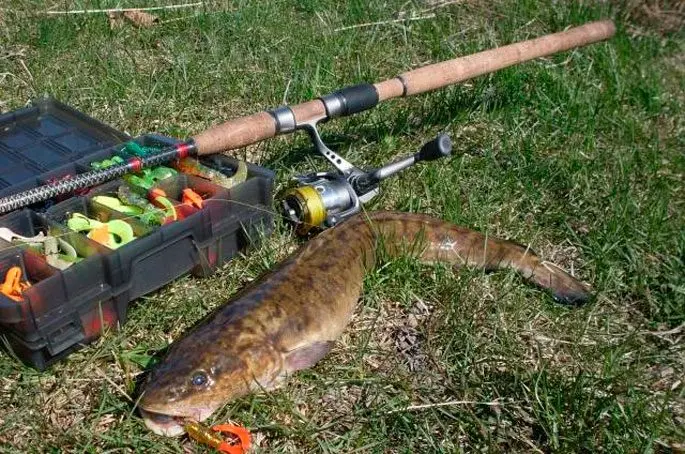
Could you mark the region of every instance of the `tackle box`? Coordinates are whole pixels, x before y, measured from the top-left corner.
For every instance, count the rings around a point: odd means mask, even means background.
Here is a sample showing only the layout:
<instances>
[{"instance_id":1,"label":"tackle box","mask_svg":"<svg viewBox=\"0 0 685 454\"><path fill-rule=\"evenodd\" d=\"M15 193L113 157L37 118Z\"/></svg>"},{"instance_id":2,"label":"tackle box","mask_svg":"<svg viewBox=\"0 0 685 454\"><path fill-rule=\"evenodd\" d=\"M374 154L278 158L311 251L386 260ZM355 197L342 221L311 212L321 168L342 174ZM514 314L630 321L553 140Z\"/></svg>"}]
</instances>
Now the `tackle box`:
<instances>
[{"instance_id":1,"label":"tackle box","mask_svg":"<svg viewBox=\"0 0 685 454\"><path fill-rule=\"evenodd\" d=\"M246 162L247 176L244 182L228 188L199 177L182 173L156 182L152 189L162 189L177 210L178 219L161 225L152 225L138 217L128 216L94 200L96 196L115 195L121 185L133 186L122 180L106 182L89 190L63 196L56 200L15 211L0 217L0 229L7 228L24 237L33 237L41 233L67 242L80 260L63 269L50 266L41 252L26 244L8 243L0 238L0 285L11 268L19 267L22 277L31 283L16 300L0 292L0 333L5 349L27 364L41 370L101 335L104 329L124 325L130 302L189 272L199 276L207 276L242 249L272 230L273 171ZM58 179L92 170L91 164L121 155L131 141L143 147L164 147L178 142L174 139L158 135L149 135L133 138L52 99L42 99L23 109L0 116L0 197L31 188ZM119 247L109 247L67 227L68 219L75 212L101 222L122 221L130 226L135 239ZM227 175L239 164L235 159L220 154L201 158L200 162ZM200 208L182 204L180 194L186 187L205 197Z\"/></svg>"}]
</instances>

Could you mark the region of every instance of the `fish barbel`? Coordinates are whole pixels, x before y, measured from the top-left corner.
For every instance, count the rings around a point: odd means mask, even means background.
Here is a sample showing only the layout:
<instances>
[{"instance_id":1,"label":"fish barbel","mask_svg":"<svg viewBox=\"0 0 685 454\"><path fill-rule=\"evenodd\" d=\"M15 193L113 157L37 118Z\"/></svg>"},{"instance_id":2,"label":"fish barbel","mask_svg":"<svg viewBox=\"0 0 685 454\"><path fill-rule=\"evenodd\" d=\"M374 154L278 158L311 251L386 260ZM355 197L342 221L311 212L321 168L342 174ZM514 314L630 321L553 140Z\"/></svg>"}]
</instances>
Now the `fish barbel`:
<instances>
[{"instance_id":1,"label":"fish barbel","mask_svg":"<svg viewBox=\"0 0 685 454\"><path fill-rule=\"evenodd\" d=\"M228 401L260 389L273 389L289 374L312 366L324 357L349 323L361 292L364 275L375 264L377 247L381 245L390 256L408 252L424 262L445 262L458 266L472 266L490 270L508 268L516 270L527 280L552 292L556 299L570 303L585 302L589 297L588 287L552 263L543 261L530 249L512 242L498 239L425 215L393 212L378 212L371 214L359 214L313 238L275 269L241 292L171 345L166 357L153 370L144 386L139 408L148 428L160 435L173 436L182 434L184 420L202 421Z\"/></svg>"}]
</instances>

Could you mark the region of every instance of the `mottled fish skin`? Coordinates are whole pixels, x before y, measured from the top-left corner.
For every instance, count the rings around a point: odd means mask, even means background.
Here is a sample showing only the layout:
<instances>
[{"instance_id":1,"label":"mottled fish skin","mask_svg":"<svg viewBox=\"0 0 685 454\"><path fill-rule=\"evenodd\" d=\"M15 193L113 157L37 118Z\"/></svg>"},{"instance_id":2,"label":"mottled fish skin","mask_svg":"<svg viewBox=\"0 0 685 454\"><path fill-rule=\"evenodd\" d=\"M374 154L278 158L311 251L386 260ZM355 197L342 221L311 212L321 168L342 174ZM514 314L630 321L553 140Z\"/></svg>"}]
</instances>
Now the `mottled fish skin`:
<instances>
[{"instance_id":1,"label":"mottled fish skin","mask_svg":"<svg viewBox=\"0 0 685 454\"><path fill-rule=\"evenodd\" d=\"M225 304L172 345L165 358L148 377L139 406L148 427L161 435L179 435L183 430L174 417L204 420L228 401L256 390L273 388L289 373L312 366L324 356L349 323L360 295L365 272L374 266L377 247L381 242L388 254L411 253L426 262L446 262L458 266L472 266L491 270L509 268L516 270L527 280L551 291L558 300L571 303L585 302L589 297L588 287L554 265L543 261L530 249L512 242L498 239L424 215L392 212L380 212L371 214L362 213L313 238L283 263ZM402 248L402 244L415 246Z\"/></svg>"}]
</instances>

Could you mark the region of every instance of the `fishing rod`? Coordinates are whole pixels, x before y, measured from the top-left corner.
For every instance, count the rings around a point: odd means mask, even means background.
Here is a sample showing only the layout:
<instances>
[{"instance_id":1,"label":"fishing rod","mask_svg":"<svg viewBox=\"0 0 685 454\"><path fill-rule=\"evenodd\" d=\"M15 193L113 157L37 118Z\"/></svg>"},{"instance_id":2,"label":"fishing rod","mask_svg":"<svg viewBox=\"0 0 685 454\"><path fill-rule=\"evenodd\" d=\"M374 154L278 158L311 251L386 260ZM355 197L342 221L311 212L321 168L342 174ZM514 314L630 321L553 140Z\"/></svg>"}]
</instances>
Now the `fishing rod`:
<instances>
[{"instance_id":1,"label":"fishing rod","mask_svg":"<svg viewBox=\"0 0 685 454\"><path fill-rule=\"evenodd\" d=\"M337 169L335 173L310 175L299 178L304 187L312 187L314 192L307 190L291 193L283 208L290 218L331 226L372 197L380 180L419 161L448 155L447 144L449 139L439 138L422 152L371 172L362 171L325 146L316 127L320 123L334 118L352 115L369 109L381 102L395 98L416 95L458 83L520 63L605 40L615 35L615 26L611 20L590 23L560 32L425 66L404 73L394 78L372 84L365 83L351 86L313 100L292 106L284 106L228 121L213 127L176 145L145 156L132 158L121 164L104 169L91 171L10 195L0 199L0 215L80 189L88 188L145 168L188 157L199 157L239 148L279 135L304 130L309 133L317 150ZM335 181L346 183L350 198L345 203L353 203L352 207L326 206L335 198L323 200L319 183Z\"/></svg>"}]
</instances>

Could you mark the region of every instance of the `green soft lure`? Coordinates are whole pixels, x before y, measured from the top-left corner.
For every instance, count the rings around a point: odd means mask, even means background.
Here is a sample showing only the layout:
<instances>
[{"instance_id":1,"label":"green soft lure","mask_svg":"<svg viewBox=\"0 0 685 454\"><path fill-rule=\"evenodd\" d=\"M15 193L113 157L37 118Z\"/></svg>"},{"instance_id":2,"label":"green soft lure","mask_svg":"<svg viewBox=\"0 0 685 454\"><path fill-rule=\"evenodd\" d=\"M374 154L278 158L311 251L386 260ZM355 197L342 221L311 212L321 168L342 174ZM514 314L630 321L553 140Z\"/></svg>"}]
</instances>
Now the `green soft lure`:
<instances>
[{"instance_id":1,"label":"green soft lure","mask_svg":"<svg viewBox=\"0 0 685 454\"><path fill-rule=\"evenodd\" d=\"M175 162L174 166L178 170L184 173L200 177L209 180L218 185L229 189L245 181L247 177L247 165L242 161L238 161L238 164L233 175L230 177L221 172L202 164L196 158L185 158Z\"/></svg>"},{"instance_id":2,"label":"green soft lure","mask_svg":"<svg viewBox=\"0 0 685 454\"><path fill-rule=\"evenodd\" d=\"M136 174L128 174L123 176L123 179L128 183L132 185L137 186L145 190L149 190L160 181L178 175L177 171L168 167L160 166L150 169L144 169L140 172Z\"/></svg>"},{"instance_id":3,"label":"green soft lure","mask_svg":"<svg viewBox=\"0 0 685 454\"><path fill-rule=\"evenodd\" d=\"M141 221L148 225L162 225L166 216L163 210L156 207L144 197L136 192L130 187L126 185L120 185L118 189L117 195L120 201L129 205L137 207L142 210L142 213L137 216Z\"/></svg>"},{"instance_id":4,"label":"green soft lure","mask_svg":"<svg viewBox=\"0 0 685 454\"><path fill-rule=\"evenodd\" d=\"M124 155L130 157L134 156L137 157L144 157L152 153L157 152L163 148L162 146L145 146L141 145L134 141L131 141L126 143L124 147L118 152Z\"/></svg>"},{"instance_id":5,"label":"green soft lure","mask_svg":"<svg viewBox=\"0 0 685 454\"><path fill-rule=\"evenodd\" d=\"M107 207L111 209L122 213L129 216L136 216L141 214L145 211L143 209L137 206L133 205L128 205L122 202L120 198L108 196L96 196L92 198L93 203L94 202Z\"/></svg>"},{"instance_id":6,"label":"green soft lure","mask_svg":"<svg viewBox=\"0 0 685 454\"><path fill-rule=\"evenodd\" d=\"M110 158L102 161L93 162L89 165L93 168L99 170L108 168L113 166L122 164L125 162L124 159L119 156L114 156Z\"/></svg>"},{"instance_id":7,"label":"green soft lure","mask_svg":"<svg viewBox=\"0 0 685 454\"><path fill-rule=\"evenodd\" d=\"M87 232L87 237L112 249L116 249L132 241L136 238L131 225L122 220L114 219L104 223L94 219L89 218L81 213L76 212L67 220L67 226L72 230L79 232ZM100 237L102 227L106 227L104 238Z\"/></svg>"}]
</instances>

